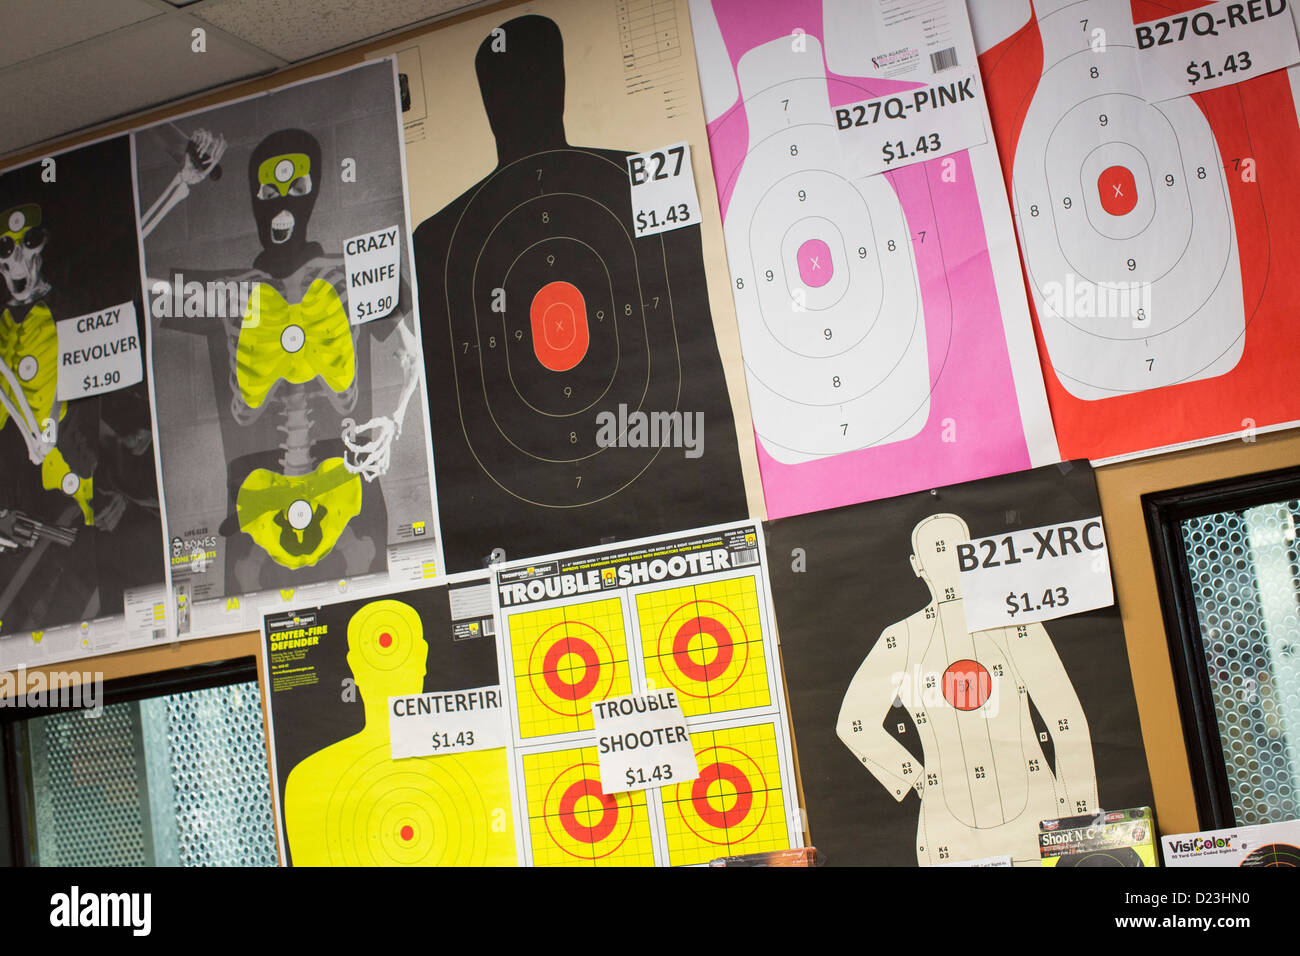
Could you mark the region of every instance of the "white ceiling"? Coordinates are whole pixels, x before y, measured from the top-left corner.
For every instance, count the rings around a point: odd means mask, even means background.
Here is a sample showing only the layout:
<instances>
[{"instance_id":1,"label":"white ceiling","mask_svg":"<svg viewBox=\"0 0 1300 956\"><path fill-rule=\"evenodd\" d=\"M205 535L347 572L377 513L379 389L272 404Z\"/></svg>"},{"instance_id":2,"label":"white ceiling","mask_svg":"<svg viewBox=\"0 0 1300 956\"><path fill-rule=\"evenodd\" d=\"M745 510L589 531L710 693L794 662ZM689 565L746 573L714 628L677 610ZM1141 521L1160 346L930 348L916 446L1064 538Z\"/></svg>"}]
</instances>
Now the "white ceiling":
<instances>
[{"instance_id":1,"label":"white ceiling","mask_svg":"<svg viewBox=\"0 0 1300 956\"><path fill-rule=\"evenodd\" d=\"M484 0L0 0L0 157L190 95L277 70L483 4ZM204 30L206 52L193 52L193 30Z\"/></svg>"}]
</instances>

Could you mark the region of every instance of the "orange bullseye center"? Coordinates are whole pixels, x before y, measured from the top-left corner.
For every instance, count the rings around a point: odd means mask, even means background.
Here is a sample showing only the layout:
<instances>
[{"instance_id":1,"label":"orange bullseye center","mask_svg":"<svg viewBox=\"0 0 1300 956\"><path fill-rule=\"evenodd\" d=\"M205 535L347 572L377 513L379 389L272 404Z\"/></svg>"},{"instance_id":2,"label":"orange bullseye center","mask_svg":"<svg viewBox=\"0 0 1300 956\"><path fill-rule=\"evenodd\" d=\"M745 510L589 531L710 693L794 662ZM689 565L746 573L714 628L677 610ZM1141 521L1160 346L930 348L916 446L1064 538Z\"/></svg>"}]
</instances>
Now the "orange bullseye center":
<instances>
[{"instance_id":1,"label":"orange bullseye center","mask_svg":"<svg viewBox=\"0 0 1300 956\"><path fill-rule=\"evenodd\" d=\"M544 286L535 294L530 307L530 319L534 352L539 362L548 370L560 372L571 369L581 362L589 347L590 339L585 300L580 290L569 282L553 281Z\"/></svg>"},{"instance_id":2,"label":"orange bullseye center","mask_svg":"<svg viewBox=\"0 0 1300 956\"><path fill-rule=\"evenodd\" d=\"M408 842L413 839L414 833L413 827L409 825L406 825L401 828L399 835L402 840Z\"/></svg>"},{"instance_id":3,"label":"orange bullseye center","mask_svg":"<svg viewBox=\"0 0 1300 956\"><path fill-rule=\"evenodd\" d=\"M388 648L392 643L392 637L390 633L385 632L380 635L378 640L381 647Z\"/></svg>"}]
</instances>

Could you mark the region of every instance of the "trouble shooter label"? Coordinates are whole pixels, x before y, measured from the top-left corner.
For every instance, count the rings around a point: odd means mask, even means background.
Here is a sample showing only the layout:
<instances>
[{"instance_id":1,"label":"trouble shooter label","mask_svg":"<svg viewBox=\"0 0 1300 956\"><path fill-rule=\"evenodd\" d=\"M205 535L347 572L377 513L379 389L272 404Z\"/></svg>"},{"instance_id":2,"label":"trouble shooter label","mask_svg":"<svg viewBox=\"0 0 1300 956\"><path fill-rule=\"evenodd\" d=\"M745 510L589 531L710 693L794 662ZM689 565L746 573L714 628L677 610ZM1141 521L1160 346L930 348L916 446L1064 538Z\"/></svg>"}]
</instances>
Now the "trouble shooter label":
<instances>
[{"instance_id":1,"label":"trouble shooter label","mask_svg":"<svg viewBox=\"0 0 1300 956\"><path fill-rule=\"evenodd\" d=\"M651 788L696 779L699 773L685 718L674 692L669 689L644 694L630 695L596 702L593 707L602 792L606 794Z\"/></svg>"}]
</instances>

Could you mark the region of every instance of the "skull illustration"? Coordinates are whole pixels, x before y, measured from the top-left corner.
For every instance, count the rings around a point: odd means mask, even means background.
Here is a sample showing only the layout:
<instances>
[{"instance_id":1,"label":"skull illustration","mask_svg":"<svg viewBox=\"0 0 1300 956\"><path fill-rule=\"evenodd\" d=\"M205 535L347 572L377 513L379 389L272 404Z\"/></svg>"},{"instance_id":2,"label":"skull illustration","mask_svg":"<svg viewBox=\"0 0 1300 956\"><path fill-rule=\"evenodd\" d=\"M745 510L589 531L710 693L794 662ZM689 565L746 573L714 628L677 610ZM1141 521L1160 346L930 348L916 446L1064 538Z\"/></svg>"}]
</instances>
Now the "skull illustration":
<instances>
[{"instance_id":1,"label":"skull illustration","mask_svg":"<svg viewBox=\"0 0 1300 956\"><path fill-rule=\"evenodd\" d=\"M27 304L33 302L48 291L48 284L42 276L43 254L49 232L41 225L41 208L34 204L25 204L0 213L0 271L4 279L10 303Z\"/></svg>"}]
</instances>

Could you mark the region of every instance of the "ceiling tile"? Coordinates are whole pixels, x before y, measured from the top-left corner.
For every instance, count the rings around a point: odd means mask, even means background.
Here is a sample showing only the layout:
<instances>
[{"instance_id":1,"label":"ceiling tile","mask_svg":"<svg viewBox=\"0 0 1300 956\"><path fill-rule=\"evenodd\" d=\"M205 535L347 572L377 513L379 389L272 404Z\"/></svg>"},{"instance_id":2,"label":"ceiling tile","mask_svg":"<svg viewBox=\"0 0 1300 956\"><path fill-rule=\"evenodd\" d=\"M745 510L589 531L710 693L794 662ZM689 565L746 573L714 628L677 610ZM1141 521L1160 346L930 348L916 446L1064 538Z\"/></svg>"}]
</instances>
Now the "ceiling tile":
<instances>
[{"instance_id":1,"label":"ceiling tile","mask_svg":"<svg viewBox=\"0 0 1300 956\"><path fill-rule=\"evenodd\" d=\"M315 0L308 4L296 0L226 0L197 10L194 14L235 35L292 63L355 43L461 8L476 5L470 0L369 0L359 3L354 0Z\"/></svg>"},{"instance_id":2,"label":"ceiling tile","mask_svg":"<svg viewBox=\"0 0 1300 956\"><path fill-rule=\"evenodd\" d=\"M208 30L205 54L191 52L191 30L199 23L188 16L172 14L143 22L30 63L0 69L0 86L12 102L24 104L0 126L0 155L206 89L270 70L279 65L272 57L258 54L214 30Z\"/></svg>"},{"instance_id":3,"label":"ceiling tile","mask_svg":"<svg viewBox=\"0 0 1300 956\"><path fill-rule=\"evenodd\" d=\"M56 3L49 0L4 0L3 28L0 32L0 64L8 66L158 15L163 11L144 0L60 0Z\"/></svg>"}]
</instances>

